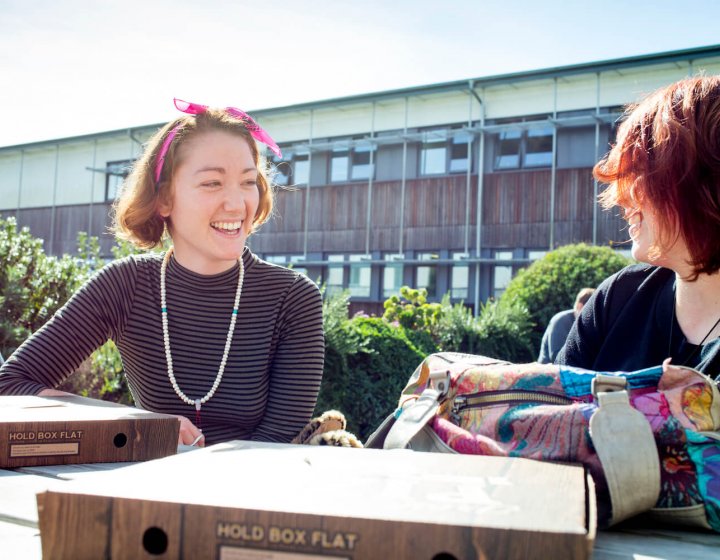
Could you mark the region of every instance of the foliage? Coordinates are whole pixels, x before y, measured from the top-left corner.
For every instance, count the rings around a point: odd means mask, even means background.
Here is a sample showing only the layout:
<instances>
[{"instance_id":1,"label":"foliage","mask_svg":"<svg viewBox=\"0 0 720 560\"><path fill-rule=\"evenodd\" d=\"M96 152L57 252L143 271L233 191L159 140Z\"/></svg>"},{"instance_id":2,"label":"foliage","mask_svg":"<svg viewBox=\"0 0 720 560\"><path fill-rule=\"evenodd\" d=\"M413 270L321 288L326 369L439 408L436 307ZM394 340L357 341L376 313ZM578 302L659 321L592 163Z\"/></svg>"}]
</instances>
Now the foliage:
<instances>
[{"instance_id":1,"label":"foliage","mask_svg":"<svg viewBox=\"0 0 720 560\"><path fill-rule=\"evenodd\" d=\"M323 302L323 327L325 339L325 364L324 369L326 373L324 379L328 380L328 373L341 375L348 371L347 356L356 353L360 350L361 344L359 337L347 328L350 293L346 290L326 297ZM325 286L321 286L321 291L326 294Z\"/></svg>"},{"instance_id":2,"label":"foliage","mask_svg":"<svg viewBox=\"0 0 720 560\"><path fill-rule=\"evenodd\" d=\"M91 260L64 255L59 258L48 256L44 253L42 240L33 237L27 228L18 228L15 218L0 218L0 351L5 355L9 355L31 334L42 326L66 301L94 270ZM78 240L82 255L98 257L98 243L82 234Z\"/></svg>"},{"instance_id":3,"label":"foliage","mask_svg":"<svg viewBox=\"0 0 720 560\"><path fill-rule=\"evenodd\" d=\"M414 289L407 286L401 286L399 295L393 295L384 302L384 310L383 319L389 323L396 322L405 329L433 331L438 322L442 309L441 303L427 303L427 292L426 288Z\"/></svg>"},{"instance_id":4,"label":"foliage","mask_svg":"<svg viewBox=\"0 0 720 560\"><path fill-rule=\"evenodd\" d=\"M518 363L531 361L535 358L530 335L532 327L527 310L519 304L501 305L494 301L481 306L479 315L475 317L470 309L462 304L450 305L447 295L442 302L443 312L438 323L438 345L441 350L484 355Z\"/></svg>"},{"instance_id":5,"label":"foliage","mask_svg":"<svg viewBox=\"0 0 720 560\"><path fill-rule=\"evenodd\" d=\"M551 252L525 269L521 270L510 283L500 299L500 305L520 305L526 307L534 327L532 334L533 347L538 349L542 334L551 317L558 312L572 307L578 291L585 287L597 287L602 280L628 265L631 261L608 247L600 247L583 244L576 244L562 247Z\"/></svg>"},{"instance_id":6,"label":"foliage","mask_svg":"<svg viewBox=\"0 0 720 560\"><path fill-rule=\"evenodd\" d=\"M422 361L426 354L415 346L407 336L405 328L395 327L376 317L355 317L346 321L342 327L345 336L357 342L357 351L345 355L346 367L339 367L326 357L326 367L316 410L318 413L331 408L342 410L348 420L348 429L352 431L362 440L366 439L385 417L395 409L400 394L412 372Z\"/></svg>"}]
</instances>

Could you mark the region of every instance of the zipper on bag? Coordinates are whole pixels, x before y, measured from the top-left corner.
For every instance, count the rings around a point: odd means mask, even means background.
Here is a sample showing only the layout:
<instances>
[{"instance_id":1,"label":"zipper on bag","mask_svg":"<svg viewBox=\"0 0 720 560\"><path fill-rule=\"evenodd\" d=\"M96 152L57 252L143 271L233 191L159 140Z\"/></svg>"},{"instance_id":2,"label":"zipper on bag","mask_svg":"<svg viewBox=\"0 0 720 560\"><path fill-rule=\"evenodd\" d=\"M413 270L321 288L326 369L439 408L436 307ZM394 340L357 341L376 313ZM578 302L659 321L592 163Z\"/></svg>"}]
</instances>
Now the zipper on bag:
<instances>
[{"instance_id":1,"label":"zipper on bag","mask_svg":"<svg viewBox=\"0 0 720 560\"><path fill-rule=\"evenodd\" d=\"M535 391L511 390L506 390L502 391L492 391L467 395L455 396L451 413L451 418L457 423L459 423L459 415L461 411L472 408L480 408L497 405L505 405L529 403L556 405L565 405L572 404L572 399L564 396L548 393Z\"/></svg>"}]
</instances>

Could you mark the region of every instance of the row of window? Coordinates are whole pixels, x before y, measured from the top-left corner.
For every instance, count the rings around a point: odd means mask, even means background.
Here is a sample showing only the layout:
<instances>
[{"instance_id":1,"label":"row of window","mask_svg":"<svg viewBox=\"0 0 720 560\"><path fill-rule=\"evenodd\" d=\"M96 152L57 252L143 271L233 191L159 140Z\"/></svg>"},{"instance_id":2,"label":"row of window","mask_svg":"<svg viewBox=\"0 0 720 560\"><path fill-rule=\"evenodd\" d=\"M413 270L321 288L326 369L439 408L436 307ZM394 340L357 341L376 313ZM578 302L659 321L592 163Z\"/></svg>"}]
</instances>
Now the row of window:
<instances>
[{"instance_id":1,"label":"row of window","mask_svg":"<svg viewBox=\"0 0 720 560\"><path fill-rule=\"evenodd\" d=\"M553 129L548 127L525 130L512 130L504 131L495 136L496 145L493 168L498 171L515 169L548 167L552 166L553 150ZM420 176L427 176L466 173L470 167L473 135L463 130L451 131L444 130L434 138L429 134L419 148L418 172ZM328 175L330 183L344 183L350 181L360 181L375 178L376 145L369 144L352 147L337 147L330 152ZM278 172L276 183L283 185L293 184L298 185L308 184L310 175L310 155L302 152L293 153L291 148L286 148L286 159L273 158Z\"/></svg>"},{"instance_id":2,"label":"row of window","mask_svg":"<svg viewBox=\"0 0 720 560\"><path fill-rule=\"evenodd\" d=\"M399 262L398 255L386 253L379 277L382 300L399 293L401 285L411 284L415 288L427 290L429 298L440 299L443 295L438 288L439 266L432 262L438 259L437 253L421 252L415 255L414 260L427 261L427 264L406 264ZM347 289L353 298L370 298L372 293L372 273L371 264L366 262L366 256L361 254L328 254L320 276L314 279L320 284L325 283L326 293L331 294ZM470 263L462 263L466 254L461 252L452 252L449 256L453 263L445 268L450 277L444 279L444 284L453 300L467 300L472 296L470 280ZM490 295L496 298L502 294L512 278L514 266L505 263L514 259L513 251L494 251L494 259L504 264L491 265L492 282ZM308 269L302 265L303 255L266 255L265 260L278 264L292 266L294 270L308 275ZM545 251L527 251L527 259L535 260L544 256Z\"/></svg>"},{"instance_id":3,"label":"row of window","mask_svg":"<svg viewBox=\"0 0 720 560\"><path fill-rule=\"evenodd\" d=\"M551 167L553 154L553 128L546 127L527 130L506 130L495 136L494 169L499 171L526 168ZM437 130L435 135L427 134L424 141L419 145L418 171L420 176L429 176L462 173L467 173L472 160L473 136L465 130ZM351 181L365 181L375 178L375 164L378 146L370 143L363 144L361 139L350 139L358 145L333 148L329 153L329 163L328 176L330 183L345 183ZM277 173L274 181L280 185L303 185L309 182L311 160L308 152L293 152L292 147L284 147L285 159L273 158ZM106 162L106 200L114 200L133 163L132 159Z\"/></svg>"}]
</instances>

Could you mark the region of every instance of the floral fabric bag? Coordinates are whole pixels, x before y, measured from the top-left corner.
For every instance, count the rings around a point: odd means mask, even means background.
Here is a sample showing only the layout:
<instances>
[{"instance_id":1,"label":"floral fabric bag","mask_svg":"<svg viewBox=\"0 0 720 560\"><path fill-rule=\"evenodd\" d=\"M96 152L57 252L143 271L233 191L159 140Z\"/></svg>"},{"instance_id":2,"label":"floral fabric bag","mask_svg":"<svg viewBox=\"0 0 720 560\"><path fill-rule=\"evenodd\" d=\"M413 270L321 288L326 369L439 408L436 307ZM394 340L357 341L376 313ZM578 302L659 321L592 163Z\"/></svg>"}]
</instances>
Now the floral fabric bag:
<instances>
[{"instance_id":1,"label":"floral fabric bag","mask_svg":"<svg viewBox=\"0 0 720 560\"><path fill-rule=\"evenodd\" d=\"M600 523L607 526L647 510L671 523L697 526L720 531L720 394L714 381L693 369L669 364L629 373L604 373L550 364L514 364L466 354L440 353L429 356L414 372L400 398L399 407L366 442L366 447L403 448L427 451L530 458L538 460L578 463L585 465L595 481Z\"/></svg>"}]
</instances>

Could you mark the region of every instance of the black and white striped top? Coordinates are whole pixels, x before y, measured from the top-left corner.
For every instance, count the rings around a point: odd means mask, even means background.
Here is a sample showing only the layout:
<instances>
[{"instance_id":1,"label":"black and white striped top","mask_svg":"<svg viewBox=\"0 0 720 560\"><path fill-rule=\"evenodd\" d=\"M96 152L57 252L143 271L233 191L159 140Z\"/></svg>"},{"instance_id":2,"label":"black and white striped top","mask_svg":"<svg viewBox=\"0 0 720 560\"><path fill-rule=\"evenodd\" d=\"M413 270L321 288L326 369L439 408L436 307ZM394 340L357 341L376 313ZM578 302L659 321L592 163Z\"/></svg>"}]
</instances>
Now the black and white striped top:
<instances>
[{"instance_id":1,"label":"black and white striped top","mask_svg":"<svg viewBox=\"0 0 720 560\"><path fill-rule=\"evenodd\" d=\"M246 248L243 255L245 275L233 340L223 378L214 396L202 406L202 428L208 444L234 439L289 442L312 416L322 376L324 356L321 295L316 285L305 276L294 271L262 261ZM56 385L72 373L90 354L110 337L120 350L128 383L137 406L148 410L184 416L194 422L195 408L181 401L168 379L162 332L160 297L160 270L163 254L135 255L110 263L83 286L54 317L31 337L0 367L0 394L31 395ZM169 331L174 374L181 390L191 399L202 398L212 387L224 351L238 279L239 265L218 275L203 276L182 267L172 256L167 268L166 287Z\"/></svg>"}]
</instances>

